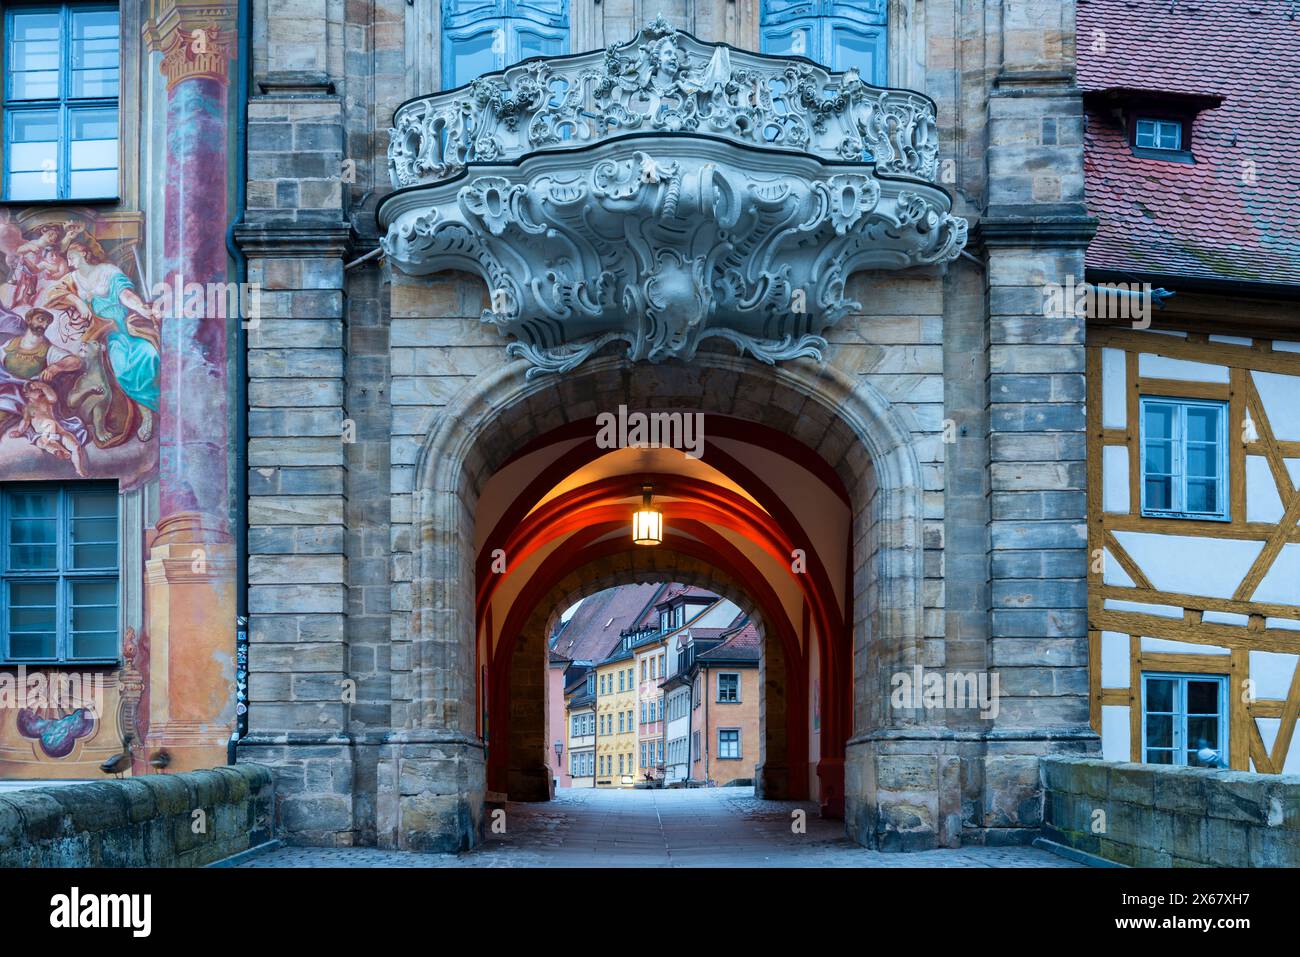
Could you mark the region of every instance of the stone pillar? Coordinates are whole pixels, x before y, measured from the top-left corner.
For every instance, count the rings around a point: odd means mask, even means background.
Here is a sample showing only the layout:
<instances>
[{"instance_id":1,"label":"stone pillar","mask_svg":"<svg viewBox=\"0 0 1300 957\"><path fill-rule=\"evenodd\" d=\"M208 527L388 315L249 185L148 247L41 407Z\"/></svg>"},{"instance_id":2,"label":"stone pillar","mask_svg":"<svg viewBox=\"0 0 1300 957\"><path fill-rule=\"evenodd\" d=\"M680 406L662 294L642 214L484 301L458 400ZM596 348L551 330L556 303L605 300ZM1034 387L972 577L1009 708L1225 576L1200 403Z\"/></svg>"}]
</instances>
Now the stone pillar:
<instances>
[{"instance_id":1,"label":"stone pillar","mask_svg":"<svg viewBox=\"0 0 1300 957\"><path fill-rule=\"evenodd\" d=\"M796 675L787 668L786 655L780 639L765 629L759 665L759 741L760 753L754 776L755 796L773 800L804 799L807 795L807 772L806 761L801 768L790 762L787 705L788 690ZM799 775L795 781L790 778L793 774Z\"/></svg>"},{"instance_id":2,"label":"stone pillar","mask_svg":"<svg viewBox=\"0 0 1300 957\"><path fill-rule=\"evenodd\" d=\"M1096 227L1086 213L1082 161L1082 101L1074 80L1074 0L1003 7L1003 62L991 92L988 110L988 205L974 239L984 252L989 316L990 602L989 666L1001 686L1000 710L984 737L984 753L967 772L983 776L983 803L967 825L973 839L999 844L1029 840L1041 819L1038 758L1043 754L1095 747L1096 737L1088 726L1084 364L1084 318L1043 314L1048 288L1084 280L1084 250Z\"/></svg>"},{"instance_id":3,"label":"stone pillar","mask_svg":"<svg viewBox=\"0 0 1300 957\"><path fill-rule=\"evenodd\" d=\"M349 601L347 547L348 445L355 433L346 411L347 326L344 266L353 253L353 238L344 203L344 105L331 78L341 72L324 0L298 0L266 6L249 110L247 212L236 238L248 258L249 281L261 286L262 316L248 335L249 413L249 485L250 731L239 747L239 759L266 764L275 770L279 831L296 844L347 845L359 842L354 804L355 770L351 709L362 693L352 678L347 627Z\"/></svg>"},{"instance_id":4,"label":"stone pillar","mask_svg":"<svg viewBox=\"0 0 1300 957\"><path fill-rule=\"evenodd\" d=\"M163 318L160 407L153 416L160 442L159 513L147 566L152 666L150 673L150 729L144 746L150 754L165 750L170 756L169 770L186 770L221 763L233 724L234 557L229 514L228 424L231 420L227 341L237 317L225 315L229 298L208 292L227 287L227 259L222 226L228 219L227 165L230 130L227 95L233 45L234 7L226 4L191 6L178 2L164 4L144 32L151 48L162 52L161 68L166 80L166 138L168 161L164 200L163 280L176 290L199 296L204 306L196 311L188 295L173 296ZM218 670L198 666L215 660L222 663Z\"/></svg>"},{"instance_id":5,"label":"stone pillar","mask_svg":"<svg viewBox=\"0 0 1300 957\"><path fill-rule=\"evenodd\" d=\"M524 628L515 647L511 662L510 685L508 693L509 721L509 739L507 746L506 792L511 801L544 801L551 799L553 787L551 770L547 757L548 742L546 732L547 696L547 647L543 628Z\"/></svg>"}]
</instances>

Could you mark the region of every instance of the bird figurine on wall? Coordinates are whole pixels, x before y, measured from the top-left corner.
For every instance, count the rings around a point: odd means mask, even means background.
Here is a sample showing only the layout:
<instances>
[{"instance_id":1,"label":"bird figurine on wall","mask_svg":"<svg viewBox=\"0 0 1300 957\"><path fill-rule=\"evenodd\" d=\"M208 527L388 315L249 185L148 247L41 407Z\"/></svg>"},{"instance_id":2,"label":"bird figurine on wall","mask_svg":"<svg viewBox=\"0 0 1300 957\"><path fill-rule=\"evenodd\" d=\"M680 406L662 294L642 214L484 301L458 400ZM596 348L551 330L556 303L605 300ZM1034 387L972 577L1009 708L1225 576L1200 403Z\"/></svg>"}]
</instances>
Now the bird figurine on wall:
<instances>
[{"instance_id":1,"label":"bird figurine on wall","mask_svg":"<svg viewBox=\"0 0 1300 957\"><path fill-rule=\"evenodd\" d=\"M113 756L101 763L100 767L101 771L107 774L116 774L119 778L131 767L131 743L133 736L129 733L123 736L123 744L124 748L122 752Z\"/></svg>"}]
</instances>

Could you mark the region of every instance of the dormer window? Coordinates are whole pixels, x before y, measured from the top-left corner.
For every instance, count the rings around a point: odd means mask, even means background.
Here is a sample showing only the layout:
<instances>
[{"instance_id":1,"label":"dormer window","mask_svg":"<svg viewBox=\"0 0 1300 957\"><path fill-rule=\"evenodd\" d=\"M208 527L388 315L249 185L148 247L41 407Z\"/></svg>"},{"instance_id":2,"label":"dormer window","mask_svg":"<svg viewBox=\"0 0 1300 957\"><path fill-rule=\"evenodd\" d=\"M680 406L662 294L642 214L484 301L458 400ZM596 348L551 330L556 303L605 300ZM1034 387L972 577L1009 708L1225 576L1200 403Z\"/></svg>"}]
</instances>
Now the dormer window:
<instances>
[{"instance_id":1,"label":"dormer window","mask_svg":"<svg viewBox=\"0 0 1300 957\"><path fill-rule=\"evenodd\" d=\"M1176 120L1138 117L1135 124L1134 145L1141 148L1158 150L1179 151L1183 149L1182 142L1183 123Z\"/></svg>"},{"instance_id":2,"label":"dormer window","mask_svg":"<svg viewBox=\"0 0 1300 957\"><path fill-rule=\"evenodd\" d=\"M1173 110L1149 110L1138 107L1129 112L1128 121L1130 147L1135 156L1146 158L1188 163L1195 163L1191 148L1191 131L1194 115L1178 113Z\"/></svg>"}]
</instances>

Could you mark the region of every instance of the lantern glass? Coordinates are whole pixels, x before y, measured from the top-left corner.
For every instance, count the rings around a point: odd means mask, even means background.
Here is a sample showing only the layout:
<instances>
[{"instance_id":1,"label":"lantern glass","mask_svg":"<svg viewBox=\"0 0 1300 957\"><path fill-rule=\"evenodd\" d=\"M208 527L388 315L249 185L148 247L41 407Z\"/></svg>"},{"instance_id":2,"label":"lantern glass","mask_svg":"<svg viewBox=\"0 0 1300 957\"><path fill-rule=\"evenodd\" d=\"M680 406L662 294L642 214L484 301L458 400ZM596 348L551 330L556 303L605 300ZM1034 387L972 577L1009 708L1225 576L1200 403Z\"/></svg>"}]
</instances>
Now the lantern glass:
<instances>
[{"instance_id":1,"label":"lantern glass","mask_svg":"<svg viewBox=\"0 0 1300 957\"><path fill-rule=\"evenodd\" d=\"M634 513L632 527L634 543L642 545L656 545L661 544L663 537L663 517L661 512L656 509L644 507Z\"/></svg>"}]
</instances>

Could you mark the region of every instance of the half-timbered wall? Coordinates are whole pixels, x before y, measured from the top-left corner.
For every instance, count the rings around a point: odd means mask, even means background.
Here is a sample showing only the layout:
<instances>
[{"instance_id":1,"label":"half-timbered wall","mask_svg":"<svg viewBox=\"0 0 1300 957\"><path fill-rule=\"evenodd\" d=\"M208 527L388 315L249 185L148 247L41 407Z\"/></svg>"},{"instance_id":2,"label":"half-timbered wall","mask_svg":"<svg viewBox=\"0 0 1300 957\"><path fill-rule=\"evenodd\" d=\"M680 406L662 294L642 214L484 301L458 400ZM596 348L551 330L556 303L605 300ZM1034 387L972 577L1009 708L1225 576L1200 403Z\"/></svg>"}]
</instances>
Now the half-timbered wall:
<instances>
[{"instance_id":1,"label":"half-timbered wall","mask_svg":"<svg viewBox=\"0 0 1300 957\"><path fill-rule=\"evenodd\" d=\"M1101 736L1104 757L1119 761L1143 761L1142 674L1198 674L1226 676L1227 761L1231 768L1269 773L1300 773L1300 748L1291 746L1300 700L1300 426L1300 342L1192 332L1094 328L1088 338L1089 633L1091 722ZM1220 520L1155 516L1143 513L1140 408L1144 396L1226 403L1226 516Z\"/></svg>"}]
</instances>

